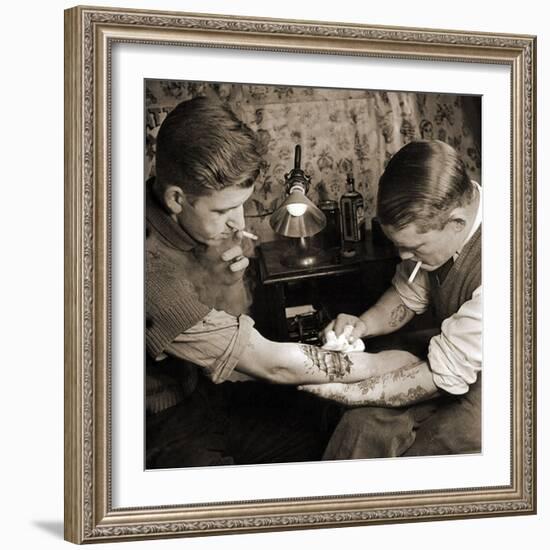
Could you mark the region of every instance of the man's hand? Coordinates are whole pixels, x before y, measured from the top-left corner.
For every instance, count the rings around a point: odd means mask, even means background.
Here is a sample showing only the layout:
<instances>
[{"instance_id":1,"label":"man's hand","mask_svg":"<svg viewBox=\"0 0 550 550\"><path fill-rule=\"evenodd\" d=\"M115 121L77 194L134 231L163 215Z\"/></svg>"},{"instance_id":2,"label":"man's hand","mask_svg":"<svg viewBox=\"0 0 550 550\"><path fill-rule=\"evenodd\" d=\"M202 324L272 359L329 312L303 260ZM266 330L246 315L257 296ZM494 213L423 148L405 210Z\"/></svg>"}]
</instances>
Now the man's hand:
<instances>
[{"instance_id":1,"label":"man's hand","mask_svg":"<svg viewBox=\"0 0 550 550\"><path fill-rule=\"evenodd\" d=\"M326 326L322 332L323 339L326 343L328 332L332 330L336 335L336 337L343 333L346 326L351 326L354 328L348 338L348 342L351 344L359 338L366 336L367 328L364 322L358 317L346 314L339 314L336 319L332 321Z\"/></svg>"},{"instance_id":2,"label":"man's hand","mask_svg":"<svg viewBox=\"0 0 550 550\"><path fill-rule=\"evenodd\" d=\"M225 251L221 256L222 260L229 263L229 269L234 273L245 270L249 264L249 260L244 254L242 247L238 244Z\"/></svg>"}]
</instances>

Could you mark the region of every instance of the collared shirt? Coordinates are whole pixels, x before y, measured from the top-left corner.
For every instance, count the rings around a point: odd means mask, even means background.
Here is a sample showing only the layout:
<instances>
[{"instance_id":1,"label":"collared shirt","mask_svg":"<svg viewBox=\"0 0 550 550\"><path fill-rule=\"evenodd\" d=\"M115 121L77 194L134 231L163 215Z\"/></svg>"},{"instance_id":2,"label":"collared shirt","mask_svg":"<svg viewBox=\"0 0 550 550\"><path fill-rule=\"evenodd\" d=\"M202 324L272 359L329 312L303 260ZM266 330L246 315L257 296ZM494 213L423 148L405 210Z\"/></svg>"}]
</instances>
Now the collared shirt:
<instances>
[{"instance_id":1,"label":"collared shirt","mask_svg":"<svg viewBox=\"0 0 550 550\"><path fill-rule=\"evenodd\" d=\"M440 388L452 394L462 394L467 392L470 385L476 381L482 365L482 284L473 291L471 299L465 302L456 313L443 321L440 334L430 340L428 355L428 361L433 374L434 383ZM421 269L411 284L407 281L416 262L402 261L397 267L392 283L404 304L411 310L418 314L424 313L428 308L430 301L430 285L428 273ZM456 260L463 248L482 224L482 192L478 182L474 182L479 194L479 205L472 228L460 247L452 257Z\"/></svg>"},{"instance_id":2,"label":"collared shirt","mask_svg":"<svg viewBox=\"0 0 550 550\"><path fill-rule=\"evenodd\" d=\"M148 253L157 254L174 259L183 278L191 283L188 287L190 294L186 299L190 302L200 302L210 308L204 318L193 326L184 330L174 338L154 360L160 361L169 355L203 367L205 373L216 383L223 382L230 377L250 338L254 323L252 319L244 314L230 314L216 307L217 303L223 303L232 292L240 296L243 283L232 274L217 252L211 257L207 248L193 239L189 234L162 209L152 194L148 183L147 204L146 213L148 234L146 246ZM233 289L234 285L240 285L238 289ZM234 277L228 283L227 277Z\"/></svg>"}]
</instances>

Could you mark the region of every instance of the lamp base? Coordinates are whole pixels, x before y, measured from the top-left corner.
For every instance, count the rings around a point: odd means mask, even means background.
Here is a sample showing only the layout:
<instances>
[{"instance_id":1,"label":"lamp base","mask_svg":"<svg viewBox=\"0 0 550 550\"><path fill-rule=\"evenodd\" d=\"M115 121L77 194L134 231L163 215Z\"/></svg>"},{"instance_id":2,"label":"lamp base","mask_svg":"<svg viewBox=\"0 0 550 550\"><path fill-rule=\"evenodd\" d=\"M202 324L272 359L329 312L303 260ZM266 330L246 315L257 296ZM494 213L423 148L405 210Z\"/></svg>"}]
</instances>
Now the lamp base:
<instances>
[{"instance_id":1,"label":"lamp base","mask_svg":"<svg viewBox=\"0 0 550 550\"><path fill-rule=\"evenodd\" d=\"M307 244L304 238L300 238L296 243L294 250L280 260L281 264L287 267L312 268L329 261L331 255L326 251Z\"/></svg>"}]
</instances>

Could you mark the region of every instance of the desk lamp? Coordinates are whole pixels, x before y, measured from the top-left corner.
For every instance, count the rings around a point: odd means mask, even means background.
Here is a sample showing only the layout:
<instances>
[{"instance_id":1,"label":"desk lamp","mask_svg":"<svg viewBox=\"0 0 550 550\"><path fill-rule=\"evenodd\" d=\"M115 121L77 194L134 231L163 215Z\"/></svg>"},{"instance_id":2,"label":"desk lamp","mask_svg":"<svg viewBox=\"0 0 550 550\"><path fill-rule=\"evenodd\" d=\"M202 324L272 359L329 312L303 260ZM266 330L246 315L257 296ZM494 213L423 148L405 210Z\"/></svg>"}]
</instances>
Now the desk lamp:
<instances>
[{"instance_id":1,"label":"desk lamp","mask_svg":"<svg viewBox=\"0 0 550 550\"><path fill-rule=\"evenodd\" d=\"M319 263L324 255L323 251L310 245L306 239L322 231L326 224L326 218L322 211L311 201L306 196L310 183L311 177L306 175L300 167L301 161L301 146L296 144L294 167L289 173L285 174L285 185L287 197L280 207L271 215L270 224L273 230L280 235L297 239L293 252L281 259L282 264L291 267L312 267Z\"/></svg>"}]
</instances>

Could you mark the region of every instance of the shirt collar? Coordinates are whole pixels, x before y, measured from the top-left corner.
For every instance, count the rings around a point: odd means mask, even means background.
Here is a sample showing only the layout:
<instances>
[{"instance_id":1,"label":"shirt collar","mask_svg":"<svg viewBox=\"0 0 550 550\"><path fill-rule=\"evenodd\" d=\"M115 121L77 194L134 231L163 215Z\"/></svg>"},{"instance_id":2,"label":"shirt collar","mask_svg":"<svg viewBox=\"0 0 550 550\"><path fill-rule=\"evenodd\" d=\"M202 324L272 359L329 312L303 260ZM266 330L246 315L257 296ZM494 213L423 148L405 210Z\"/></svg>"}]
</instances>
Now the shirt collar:
<instances>
[{"instance_id":1,"label":"shirt collar","mask_svg":"<svg viewBox=\"0 0 550 550\"><path fill-rule=\"evenodd\" d=\"M153 193L153 188L154 178L150 178L146 184L146 220L155 230L164 239L175 248L185 251L189 251L199 246L201 244L190 236L179 224L175 222L165 210L161 206Z\"/></svg>"},{"instance_id":2,"label":"shirt collar","mask_svg":"<svg viewBox=\"0 0 550 550\"><path fill-rule=\"evenodd\" d=\"M482 203L482 188L477 182L472 180L472 182L477 190L479 197L479 203L474 222L468 235L460 247L453 256L453 259L456 260L458 256L464 247L471 239L481 225L482 221L482 210L483 212Z\"/></svg>"}]
</instances>

